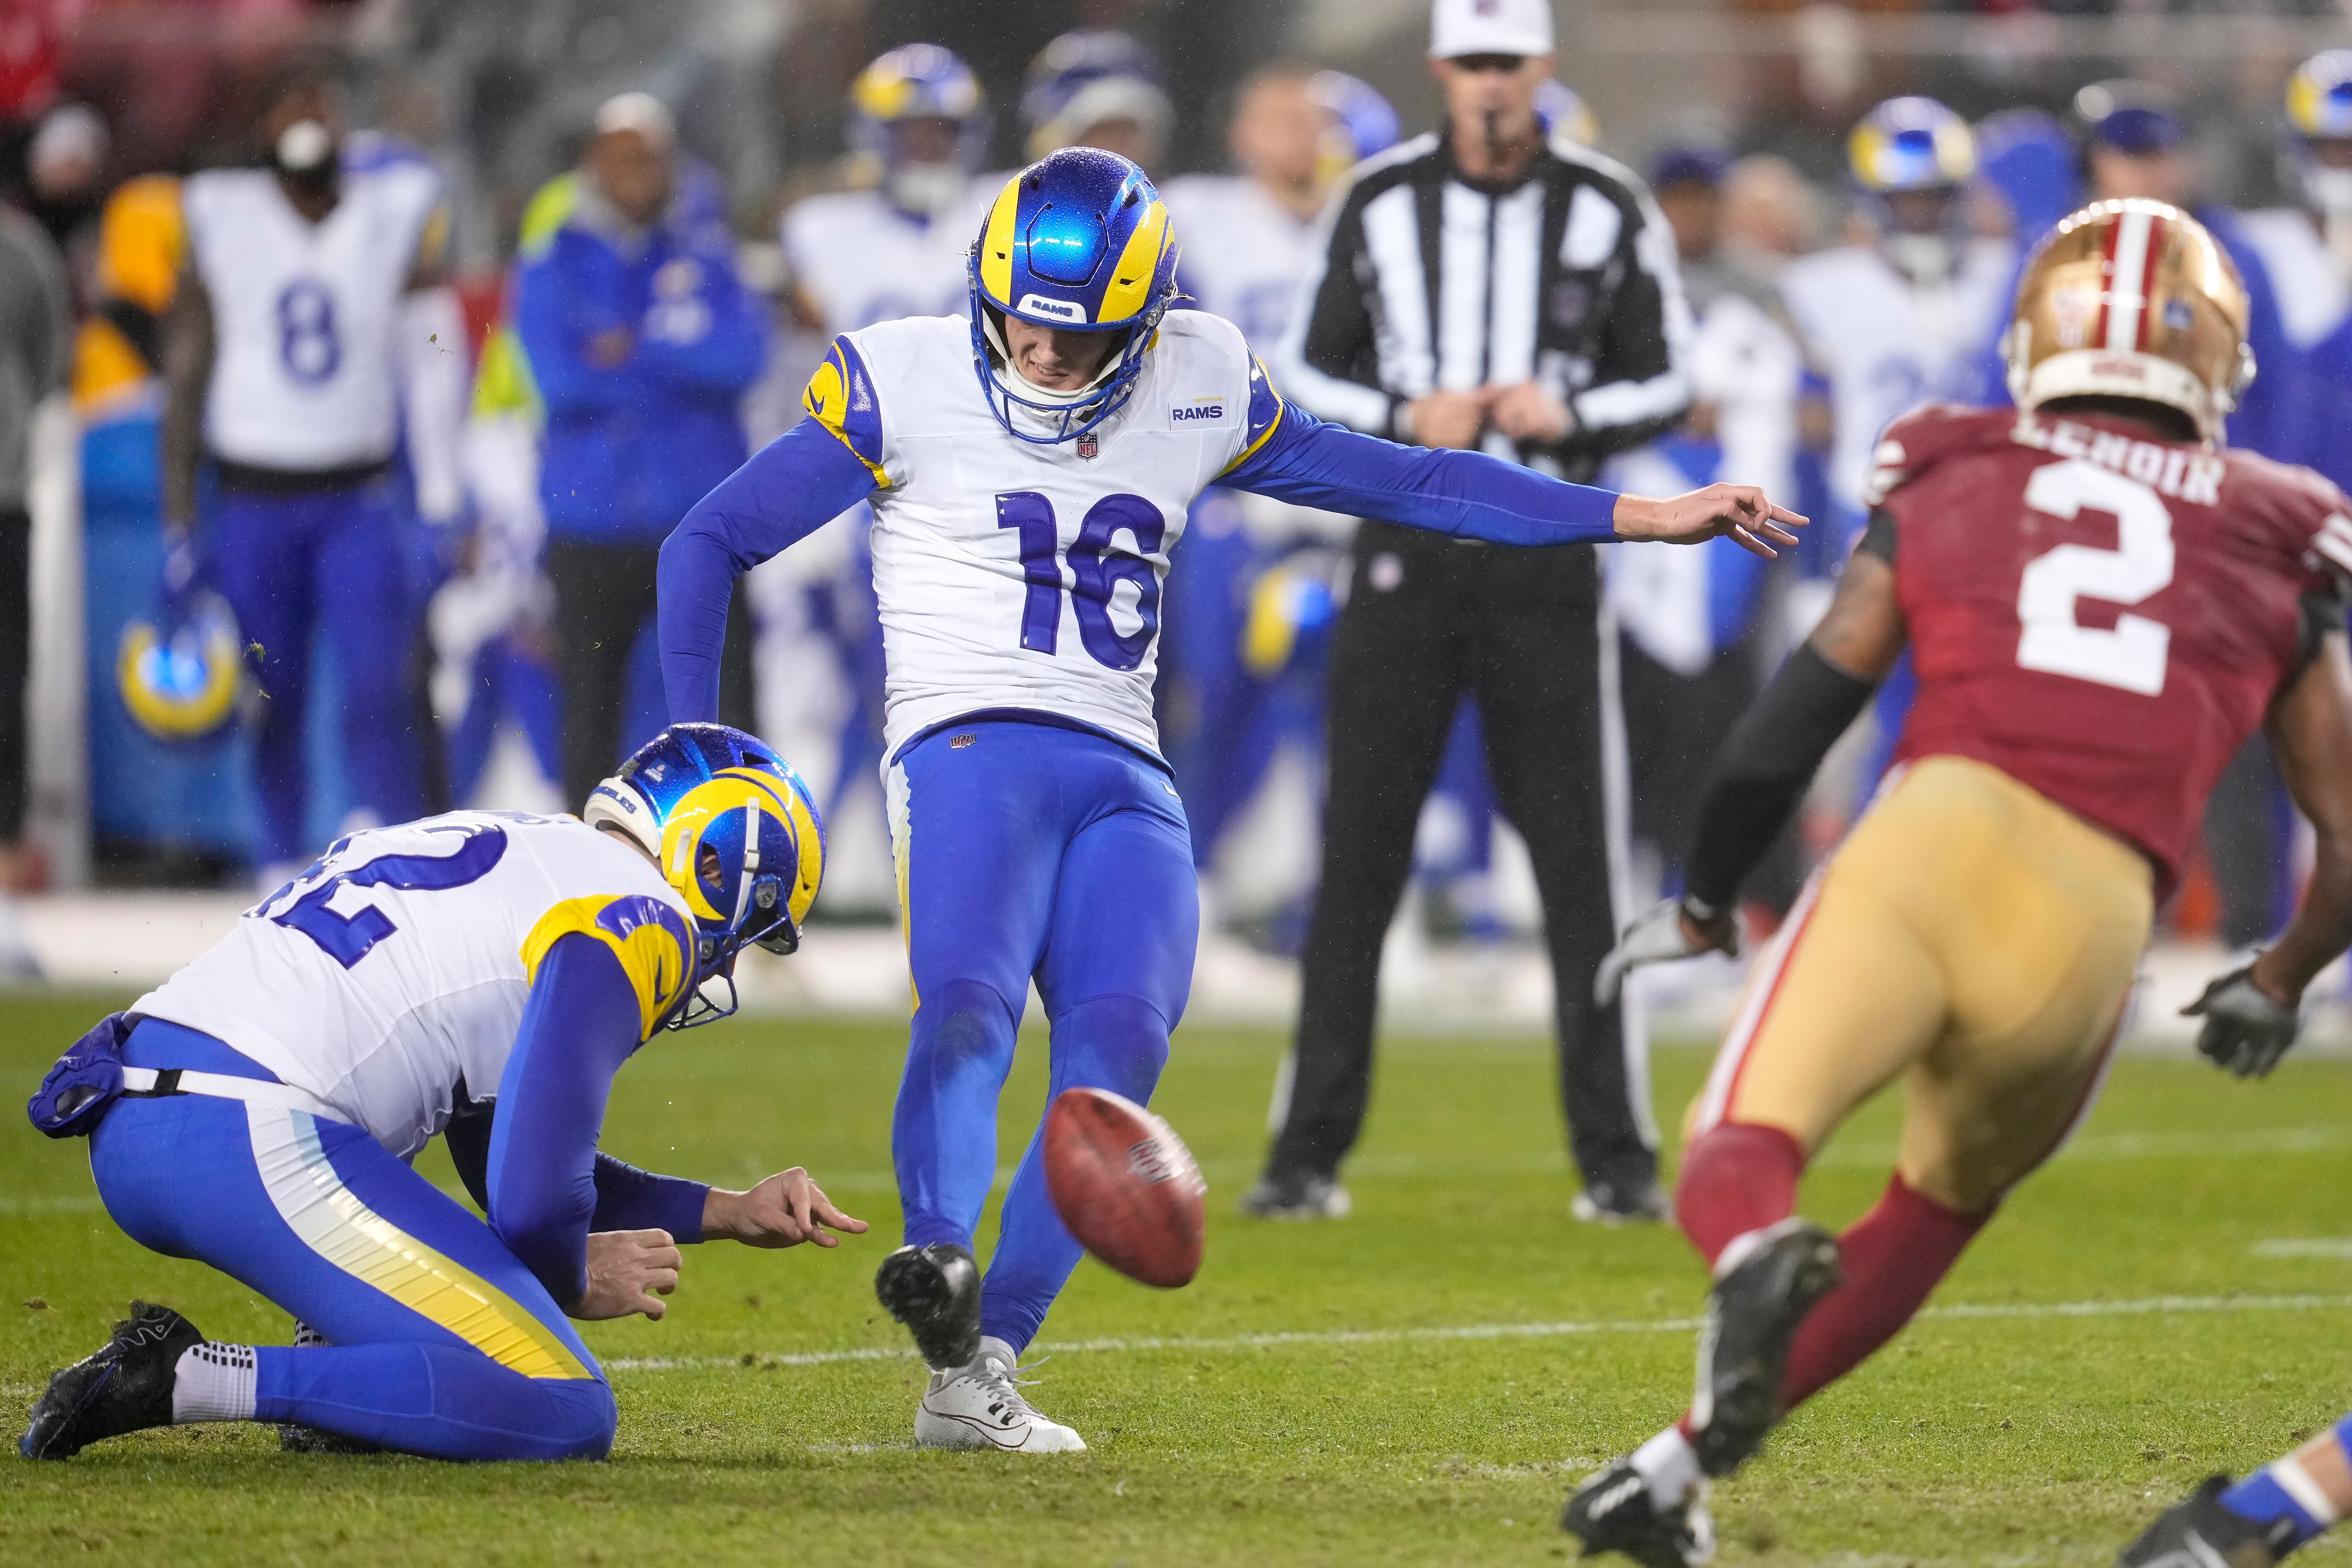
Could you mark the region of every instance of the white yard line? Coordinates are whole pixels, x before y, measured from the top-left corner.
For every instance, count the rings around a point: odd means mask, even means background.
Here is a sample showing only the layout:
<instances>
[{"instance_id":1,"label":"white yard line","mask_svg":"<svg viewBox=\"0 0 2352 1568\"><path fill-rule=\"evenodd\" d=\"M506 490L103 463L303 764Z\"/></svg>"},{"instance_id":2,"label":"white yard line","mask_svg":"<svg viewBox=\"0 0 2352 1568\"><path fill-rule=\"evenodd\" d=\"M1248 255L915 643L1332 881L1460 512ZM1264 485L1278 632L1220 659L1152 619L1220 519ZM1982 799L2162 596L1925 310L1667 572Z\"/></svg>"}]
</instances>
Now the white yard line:
<instances>
[{"instance_id":1,"label":"white yard line","mask_svg":"<svg viewBox=\"0 0 2352 1568\"><path fill-rule=\"evenodd\" d=\"M1040 1355L1165 1351L1192 1353L1285 1348L1580 1336L1615 1333L1688 1333L1699 1328L1699 1319L1506 1323L1370 1330L1298 1331L1210 1337L1112 1337L1036 1344ZM1917 1315L1924 1320L2033 1320L2166 1315L2352 1310L2352 1294L2281 1296L2166 1297L2051 1303L1959 1303L1927 1309ZM913 1359L911 1349L871 1347L839 1351L690 1357L618 1358L604 1363L608 1371L631 1372L749 1367L766 1369Z\"/></svg>"},{"instance_id":2,"label":"white yard line","mask_svg":"<svg viewBox=\"0 0 2352 1568\"><path fill-rule=\"evenodd\" d=\"M2326 1238L2274 1238L2257 1242L2249 1249L2253 1256L2267 1258L2315 1258L2352 1260L2352 1237L2329 1237Z\"/></svg>"}]
</instances>

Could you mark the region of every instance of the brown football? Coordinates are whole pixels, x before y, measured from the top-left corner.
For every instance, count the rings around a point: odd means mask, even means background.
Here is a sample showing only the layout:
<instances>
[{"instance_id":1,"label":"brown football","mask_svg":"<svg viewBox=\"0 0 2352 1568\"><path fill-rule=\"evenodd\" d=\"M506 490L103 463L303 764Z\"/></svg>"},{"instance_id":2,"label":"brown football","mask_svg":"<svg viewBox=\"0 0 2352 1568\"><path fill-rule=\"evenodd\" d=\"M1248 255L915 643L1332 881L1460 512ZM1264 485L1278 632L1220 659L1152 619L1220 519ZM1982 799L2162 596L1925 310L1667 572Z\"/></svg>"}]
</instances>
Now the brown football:
<instances>
[{"instance_id":1,"label":"brown football","mask_svg":"<svg viewBox=\"0 0 2352 1568\"><path fill-rule=\"evenodd\" d=\"M1058 1096L1049 1109L1044 1127L1045 1171L1049 1193L1065 1223L1084 1247L1115 1269L1141 1282L1161 1288L1181 1287L1196 1277L1203 1256L1205 1183L1189 1150L1166 1121L1116 1093L1094 1088L1071 1088Z\"/></svg>"}]
</instances>

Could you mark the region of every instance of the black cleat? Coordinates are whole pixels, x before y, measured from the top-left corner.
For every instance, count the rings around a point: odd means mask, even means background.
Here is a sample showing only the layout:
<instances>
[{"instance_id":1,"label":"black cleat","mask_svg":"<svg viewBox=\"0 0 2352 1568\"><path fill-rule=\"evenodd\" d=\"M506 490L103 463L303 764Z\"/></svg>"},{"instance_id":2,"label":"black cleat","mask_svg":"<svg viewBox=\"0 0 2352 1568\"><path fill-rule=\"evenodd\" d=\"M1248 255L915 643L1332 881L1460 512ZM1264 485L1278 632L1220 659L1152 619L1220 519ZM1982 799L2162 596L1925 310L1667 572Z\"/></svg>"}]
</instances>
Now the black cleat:
<instances>
[{"instance_id":1,"label":"black cleat","mask_svg":"<svg viewBox=\"0 0 2352 1568\"><path fill-rule=\"evenodd\" d=\"M912 1333L924 1361L936 1371L967 1367L979 1353L981 1277L971 1250L952 1243L935 1243L921 1247L903 1247L887 1256L877 1273L877 1300Z\"/></svg>"},{"instance_id":2,"label":"black cleat","mask_svg":"<svg viewBox=\"0 0 2352 1568\"><path fill-rule=\"evenodd\" d=\"M1715 1544L1714 1523L1705 1505L1705 1488L1696 1488L1674 1508L1661 1508L1630 1459L1620 1459L1584 1481L1570 1497L1561 1520L1562 1528L1582 1544L1582 1558L1617 1552L1649 1568L1695 1568L1711 1559Z\"/></svg>"},{"instance_id":3,"label":"black cleat","mask_svg":"<svg viewBox=\"0 0 2352 1568\"><path fill-rule=\"evenodd\" d=\"M1269 1171L1237 1201L1237 1212L1255 1217L1286 1220L1341 1219L1351 1212L1351 1198L1346 1188L1329 1175L1302 1171Z\"/></svg>"},{"instance_id":4,"label":"black cleat","mask_svg":"<svg viewBox=\"0 0 2352 1568\"><path fill-rule=\"evenodd\" d=\"M203 1334L183 1316L166 1307L133 1300L131 1318L117 1322L107 1344L87 1358L56 1373L32 1413L32 1420L18 1444L20 1454L28 1458L66 1460L91 1443L137 1430L171 1425L177 1362L185 1351L204 1342Z\"/></svg>"},{"instance_id":5,"label":"black cleat","mask_svg":"<svg viewBox=\"0 0 2352 1568\"><path fill-rule=\"evenodd\" d=\"M1806 1315L1843 1279L1837 1243L1824 1229L1794 1217L1771 1227L1756 1248L1716 1282L1708 1297L1699 1346L1697 1384L1692 1409L1693 1442L1702 1470L1710 1477L1727 1476L1754 1456L1780 1415L1785 1370L1790 1345Z\"/></svg>"},{"instance_id":6,"label":"black cleat","mask_svg":"<svg viewBox=\"0 0 2352 1568\"><path fill-rule=\"evenodd\" d=\"M2220 1500L2221 1493L2234 1483L2225 1474L2210 1477L2190 1496L2165 1513L2117 1557L2117 1568L2272 1568L2293 1545L2293 1521L2282 1519L2267 1528L2231 1511Z\"/></svg>"}]
</instances>

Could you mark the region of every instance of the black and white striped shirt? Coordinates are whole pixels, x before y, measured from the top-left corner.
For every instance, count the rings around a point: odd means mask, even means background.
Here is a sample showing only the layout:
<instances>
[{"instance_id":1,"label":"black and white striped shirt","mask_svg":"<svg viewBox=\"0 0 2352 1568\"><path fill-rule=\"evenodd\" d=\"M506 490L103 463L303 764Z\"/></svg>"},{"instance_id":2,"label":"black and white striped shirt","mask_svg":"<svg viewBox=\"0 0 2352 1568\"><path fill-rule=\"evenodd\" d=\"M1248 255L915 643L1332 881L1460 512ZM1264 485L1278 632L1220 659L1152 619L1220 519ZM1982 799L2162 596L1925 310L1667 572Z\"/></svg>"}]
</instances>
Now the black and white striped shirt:
<instances>
[{"instance_id":1,"label":"black and white striped shirt","mask_svg":"<svg viewBox=\"0 0 2352 1568\"><path fill-rule=\"evenodd\" d=\"M1581 482L1607 455L1646 442L1678 420L1688 406L1691 323L1678 277L1674 236L1638 178L1617 163L1569 142L1553 142L1512 183L1476 182L1464 174L1441 135L1418 137L1358 166L1325 214L1317 265L1307 277L1276 370L1285 394L1313 415L1366 432L1410 441L1409 403L1432 392L1537 382L1572 410L1575 426L1562 441L1524 447L1490 429L1481 449Z\"/></svg>"}]
</instances>

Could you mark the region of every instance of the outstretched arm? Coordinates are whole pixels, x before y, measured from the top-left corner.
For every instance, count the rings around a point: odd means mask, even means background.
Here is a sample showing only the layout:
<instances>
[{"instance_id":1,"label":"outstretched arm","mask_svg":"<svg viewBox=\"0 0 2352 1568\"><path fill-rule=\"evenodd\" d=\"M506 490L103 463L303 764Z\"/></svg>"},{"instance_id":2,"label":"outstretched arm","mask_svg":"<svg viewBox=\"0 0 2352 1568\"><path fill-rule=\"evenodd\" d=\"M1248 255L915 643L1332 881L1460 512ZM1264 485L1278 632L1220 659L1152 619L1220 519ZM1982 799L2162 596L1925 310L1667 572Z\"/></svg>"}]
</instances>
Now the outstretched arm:
<instances>
[{"instance_id":1,"label":"outstretched arm","mask_svg":"<svg viewBox=\"0 0 2352 1568\"><path fill-rule=\"evenodd\" d=\"M1402 446L1318 421L1293 405L1267 408L1263 370L1253 380L1254 423L1273 417L1257 444L1221 478L1221 483L1282 500L1494 543L1525 545L1635 541L1693 543L1725 535L1767 558L1797 541L1782 525L1802 526L1806 520L1773 504L1755 487L1718 485L1665 500L1640 498L1565 482L1477 452Z\"/></svg>"},{"instance_id":2,"label":"outstretched arm","mask_svg":"<svg viewBox=\"0 0 2352 1568\"><path fill-rule=\"evenodd\" d=\"M720 654L735 579L872 494L877 484L867 465L817 418L806 418L754 455L693 507L663 544L658 572L658 635L665 689L672 722L717 719Z\"/></svg>"}]
</instances>

